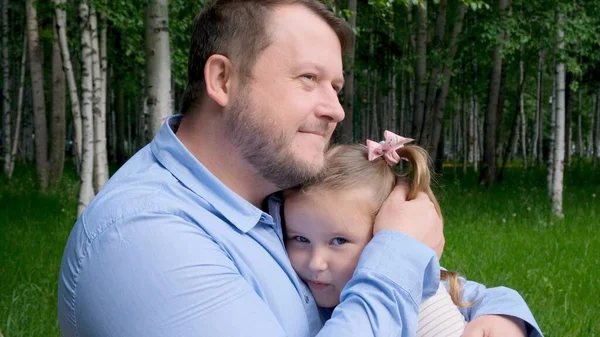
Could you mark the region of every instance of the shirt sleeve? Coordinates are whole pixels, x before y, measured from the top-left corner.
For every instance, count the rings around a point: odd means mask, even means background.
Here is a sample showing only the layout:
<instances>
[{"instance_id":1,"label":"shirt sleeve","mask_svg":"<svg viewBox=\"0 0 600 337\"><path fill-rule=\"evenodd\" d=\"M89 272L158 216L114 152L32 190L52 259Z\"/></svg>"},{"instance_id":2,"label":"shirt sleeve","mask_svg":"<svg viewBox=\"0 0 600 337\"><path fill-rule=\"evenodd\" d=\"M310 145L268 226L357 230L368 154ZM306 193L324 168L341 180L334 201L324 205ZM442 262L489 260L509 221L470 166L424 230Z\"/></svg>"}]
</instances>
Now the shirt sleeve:
<instances>
[{"instance_id":1,"label":"shirt sleeve","mask_svg":"<svg viewBox=\"0 0 600 337\"><path fill-rule=\"evenodd\" d=\"M463 285L463 302L473 302L472 306L465 308L459 308L467 320L470 321L480 316L493 314L496 315L505 315L515 317L524 321L526 326L527 332L529 337L544 337L530 309L520 294L515 290L505 287L499 287L487 288L483 285L460 277Z\"/></svg>"},{"instance_id":2,"label":"shirt sleeve","mask_svg":"<svg viewBox=\"0 0 600 337\"><path fill-rule=\"evenodd\" d=\"M419 306L422 302L436 293L439 285L439 264L435 252L415 239L396 231L383 231L376 234L363 252L353 276L341 293L341 302L335 309L318 336L415 336L417 331Z\"/></svg>"},{"instance_id":3,"label":"shirt sleeve","mask_svg":"<svg viewBox=\"0 0 600 337\"><path fill-rule=\"evenodd\" d=\"M66 249L76 249L83 252L63 261L70 280L59 287L59 319L63 337L151 336L254 336L277 337L287 335L271 310L242 276L225 251L207 234L199 230L197 226L173 215L137 215L134 219L120 220L126 225L111 225L86 243L70 238ZM363 254L351 282L343 290L341 303L319 333L318 337L371 336L415 336L419 305L423 299L434 294L439 284L439 265L434 252L419 242L398 232L387 232L376 235Z\"/></svg>"},{"instance_id":4,"label":"shirt sleeve","mask_svg":"<svg viewBox=\"0 0 600 337\"><path fill-rule=\"evenodd\" d=\"M285 332L270 309L239 273L232 261L223 249L196 226L176 216L151 214L147 216L138 216L123 226L112 225L89 244L81 261L74 261L71 268L76 269L72 312L59 314L61 321L61 329L64 337L87 336L134 336L249 336L285 336ZM69 316L73 317L72 325L66 321Z\"/></svg>"}]
</instances>

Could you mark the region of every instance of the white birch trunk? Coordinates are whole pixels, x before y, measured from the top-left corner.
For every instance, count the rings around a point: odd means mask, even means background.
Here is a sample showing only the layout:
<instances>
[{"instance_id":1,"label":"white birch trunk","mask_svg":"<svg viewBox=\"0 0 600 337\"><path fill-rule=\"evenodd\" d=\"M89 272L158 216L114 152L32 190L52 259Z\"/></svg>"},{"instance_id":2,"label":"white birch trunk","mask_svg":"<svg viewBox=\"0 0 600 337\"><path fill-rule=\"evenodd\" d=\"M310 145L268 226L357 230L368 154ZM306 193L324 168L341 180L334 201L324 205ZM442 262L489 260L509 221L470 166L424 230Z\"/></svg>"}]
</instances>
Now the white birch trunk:
<instances>
[{"instance_id":1,"label":"white birch trunk","mask_svg":"<svg viewBox=\"0 0 600 337\"><path fill-rule=\"evenodd\" d=\"M472 164L474 160L474 139L475 141L474 132L474 118L473 95L471 95L471 98L469 104L470 104L470 108L468 114L468 163Z\"/></svg>"},{"instance_id":2,"label":"white birch trunk","mask_svg":"<svg viewBox=\"0 0 600 337\"><path fill-rule=\"evenodd\" d=\"M560 218L564 217L562 210L563 192L564 159L565 155L565 64L561 62L557 65L556 73L557 79L556 124L554 163L553 186L552 193L552 209L555 216ZM563 14L559 12L558 17L558 35L559 41L558 50L564 49L564 32L562 29Z\"/></svg>"},{"instance_id":3,"label":"white birch trunk","mask_svg":"<svg viewBox=\"0 0 600 337\"><path fill-rule=\"evenodd\" d=\"M17 102L17 106L16 117L13 140L12 141L11 160L7 174L9 180L12 176L18 148L19 140L21 129L21 122L23 106L24 87L25 81L26 64L27 54L27 34L24 34L23 43L21 65L21 70L19 82L19 86Z\"/></svg>"},{"instance_id":4,"label":"white birch trunk","mask_svg":"<svg viewBox=\"0 0 600 337\"><path fill-rule=\"evenodd\" d=\"M480 132L479 111L479 107L478 100L475 94L473 94L473 108L472 112L473 120L473 135L472 133L473 141L473 164L475 172L478 172L478 165L481 158L481 154L480 147L481 149L480 140Z\"/></svg>"},{"instance_id":5,"label":"white birch trunk","mask_svg":"<svg viewBox=\"0 0 600 337\"><path fill-rule=\"evenodd\" d=\"M519 96L520 120L520 124L521 128L520 130L521 148L523 163L524 168L527 168L527 138L526 134L527 126L527 120L524 107L524 87ZM523 80L524 72L524 65L522 60L520 63L520 83L522 83L524 79ZM525 85L523 82L523 86Z\"/></svg>"},{"instance_id":6,"label":"white birch trunk","mask_svg":"<svg viewBox=\"0 0 600 337\"><path fill-rule=\"evenodd\" d=\"M473 127L473 164L475 172L478 172L479 164L481 159L482 147L481 137L482 133L480 125L479 114L479 103L477 95L475 86L474 85L471 92L472 98L472 105ZM473 57L472 63L473 73L473 83L476 83L478 65L476 57Z\"/></svg>"},{"instance_id":7,"label":"white birch trunk","mask_svg":"<svg viewBox=\"0 0 600 337\"><path fill-rule=\"evenodd\" d=\"M600 87L597 91L596 100L596 114L595 120L594 143L594 157L593 161L594 163L594 167L597 167L596 166L600 160Z\"/></svg>"},{"instance_id":8,"label":"white birch trunk","mask_svg":"<svg viewBox=\"0 0 600 337\"><path fill-rule=\"evenodd\" d=\"M77 86L70 57L70 52L68 48L68 41L66 31L66 12L59 7L66 1L64 0L54 0L55 6L56 23L59 39L59 43L61 50L62 61L64 70L66 76L69 89L69 95L71 103L71 109L73 125L73 155L77 170L79 173L81 168L82 146L82 130L81 109Z\"/></svg>"},{"instance_id":9,"label":"white birch trunk","mask_svg":"<svg viewBox=\"0 0 600 337\"><path fill-rule=\"evenodd\" d=\"M108 99L107 64L107 29L106 16L102 13L100 17L100 34L99 41L100 55L101 87L102 90L100 103L103 108L103 120L101 128L104 133L104 146L100 146L104 151L104 155L100 155L100 158L104 161L103 165L103 169L106 174L106 181L109 177L108 158L108 142L106 134L107 132L106 121L110 104L107 104Z\"/></svg>"},{"instance_id":10,"label":"white birch trunk","mask_svg":"<svg viewBox=\"0 0 600 337\"><path fill-rule=\"evenodd\" d=\"M544 59L544 52L542 49L539 53L538 63L537 78L536 98L535 115L535 125L533 129L533 137L531 140L531 160L534 162L538 160L538 141L542 134L540 133L541 127L541 118L540 114L542 113L542 86L543 74L542 70Z\"/></svg>"},{"instance_id":11,"label":"white birch trunk","mask_svg":"<svg viewBox=\"0 0 600 337\"><path fill-rule=\"evenodd\" d=\"M510 152L509 161L514 159L516 156L519 142L520 138L519 125L519 117L521 116L516 116L517 120L516 122L511 133L512 134L512 138L510 141ZM520 108L516 113L519 114L520 112Z\"/></svg>"},{"instance_id":12,"label":"white birch trunk","mask_svg":"<svg viewBox=\"0 0 600 337\"><path fill-rule=\"evenodd\" d=\"M92 67L91 35L89 27L89 23L90 15L87 1L83 0L79 5L79 12L81 23L81 54L82 62L81 66L82 98L82 140L82 149L81 182L77 212L79 216L94 197L93 178L94 150L94 138L93 119L92 100L93 96Z\"/></svg>"},{"instance_id":13,"label":"white birch trunk","mask_svg":"<svg viewBox=\"0 0 600 337\"><path fill-rule=\"evenodd\" d=\"M344 97L344 103L345 117L341 124L341 130L342 140L346 142L354 142L354 101L355 97L354 80L354 64L356 41L354 34L353 35L353 42L349 50L346 55L345 70L346 76L345 74L346 83L343 91ZM357 0L348 0L348 10L352 13L348 20L349 25L353 30L356 28L357 12Z\"/></svg>"},{"instance_id":14,"label":"white birch trunk","mask_svg":"<svg viewBox=\"0 0 600 337\"><path fill-rule=\"evenodd\" d=\"M596 94L594 94L593 99L592 110L590 114L590 127L586 139L587 137L586 144L586 156L590 158L592 158L594 153L594 141L595 121L595 117L597 104L598 104L596 100L597 98Z\"/></svg>"},{"instance_id":15,"label":"white birch trunk","mask_svg":"<svg viewBox=\"0 0 600 337\"><path fill-rule=\"evenodd\" d=\"M585 152L583 142L582 120L582 94L583 90L579 90L578 104L578 108L577 137L577 153L580 158L583 158Z\"/></svg>"},{"instance_id":16,"label":"white birch trunk","mask_svg":"<svg viewBox=\"0 0 600 337\"><path fill-rule=\"evenodd\" d=\"M147 93L147 89L145 85L146 77L145 72L141 72L141 84L142 92L139 98L139 102L137 112L138 110L136 121L136 141L132 148L134 153L136 152L148 143L148 139L149 127L150 121L147 100L148 98Z\"/></svg>"},{"instance_id":17,"label":"white birch trunk","mask_svg":"<svg viewBox=\"0 0 600 337\"><path fill-rule=\"evenodd\" d=\"M55 24L53 28L52 59L52 113L50 125L50 182L54 185L60 182L63 173L65 152L66 128L66 102L65 91L66 87L64 69L62 65L61 54L58 39L58 35ZM56 23L56 17L53 22Z\"/></svg>"},{"instance_id":18,"label":"white birch trunk","mask_svg":"<svg viewBox=\"0 0 600 337\"><path fill-rule=\"evenodd\" d=\"M405 71L401 69L400 78L400 108L398 124L398 131L399 131L401 135L405 135L405 128L406 98L406 94Z\"/></svg>"},{"instance_id":19,"label":"white birch trunk","mask_svg":"<svg viewBox=\"0 0 600 337\"><path fill-rule=\"evenodd\" d=\"M399 114L398 107L399 105L397 101L397 81L396 68L398 67L393 67L390 74L390 95L389 108L390 124L389 126L390 130L395 130L395 132L398 132L398 112ZM393 64L397 64L394 56L393 58L392 56Z\"/></svg>"},{"instance_id":20,"label":"white birch trunk","mask_svg":"<svg viewBox=\"0 0 600 337\"><path fill-rule=\"evenodd\" d=\"M467 106L464 94L461 99L461 105L462 127L462 147L463 169L463 174L467 174L468 159L470 142L469 135L469 120L470 112L467 112Z\"/></svg>"},{"instance_id":21,"label":"white birch trunk","mask_svg":"<svg viewBox=\"0 0 600 337\"><path fill-rule=\"evenodd\" d=\"M550 139L548 161L548 166L547 164L548 172L547 177L548 189L548 193L551 198L552 196L553 186L554 178L553 180L554 170L554 162L556 131L556 99L557 95L556 82L557 77L556 74L553 77L552 93L551 100L551 108L550 135ZM554 66L552 67L555 69L557 68Z\"/></svg>"},{"instance_id":22,"label":"white birch trunk","mask_svg":"<svg viewBox=\"0 0 600 337\"><path fill-rule=\"evenodd\" d=\"M9 175L10 165L12 161L11 140L11 90L11 83L9 71L10 67L8 39L9 32L8 21L8 0L2 0L2 60L3 88L2 92L3 110L3 129L4 163L4 171L7 176Z\"/></svg>"},{"instance_id":23,"label":"white birch trunk","mask_svg":"<svg viewBox=\"0 0 600 337\"><path fill-rule=\"evenodd\" d=\"M168 19L168 5L167 0L150 0L147 8L145 20L146 66L147 94L147 102L150 118L150 128L152 138L160 128L166 118L172 113L170 55Z\"/></svg>"},{"instance_id":24,"label":"white birch trunk","mask_svg":"<svg viewBox=\"0 0 600 337\"><path fill-rule=\"evenodd\" d=\"M585 149L583 144L582 123L582 118L581 114L578 115L577 136L577 153L580 158L584 157Z\"/></svg>"},{"instance_id":25,"label":"white birch trunk","mask_svg":"<svg viewBox=\"0 0 600 337\"><path fill-rule=\"evenodd\" d=\"M29 44L30 62L30 74L32 83L34 115L35 145L35 158L37 175L42 191L47 188L49 181L48 153L47 142L48 144L45 100L44 87L44 80L42 64L42 55L39 37L37 14L35 0L27 0L26 5L27 27Z\"/></svg>"},{"instance_id":26,"label":"white birch trunk","mask_svg":"<svg viewBox=\"0 0 600 337\"><path fill-rule=\"evenodd\" d=\"M103 97L104 91L103 74L101 70L100 60L99 39L97 25L97 15L94 6L89 6L89 29L91 37L92 78L93 82L93 108L94 140L94 185L96 193L99 192L108 179L107 162L106 122L106 105Z\"/></svg>"},{"instance_id":27,"label":"white birch trunk","mask_svg":"<svg viewBox=\"0 0 600 337\"><path fill-rule=\"evenodd\" d=\"M427 2L417 5L417 10L419 17L416 52L417 52L417 56L415 78L414 109L412 131L409 137L416 139L417 141L421 141L421 133L423 125L425 103L427 86L426 74L427 70L427 26L428 21L427 16ZM432 152L430 155L434 155Z\"/></svg>"}]
</instances>

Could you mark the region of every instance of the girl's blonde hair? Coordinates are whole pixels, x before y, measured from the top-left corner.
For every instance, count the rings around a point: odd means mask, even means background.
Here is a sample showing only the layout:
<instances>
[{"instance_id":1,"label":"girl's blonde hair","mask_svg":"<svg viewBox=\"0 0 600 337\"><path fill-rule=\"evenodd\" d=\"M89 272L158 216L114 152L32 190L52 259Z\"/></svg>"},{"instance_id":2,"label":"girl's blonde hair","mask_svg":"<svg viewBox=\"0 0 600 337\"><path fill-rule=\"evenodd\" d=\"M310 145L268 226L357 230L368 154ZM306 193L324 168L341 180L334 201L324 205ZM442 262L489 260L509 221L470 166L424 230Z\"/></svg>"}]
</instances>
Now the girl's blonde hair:
<instances>
[{"instance_id":1,"label":"girl's blonde hair","mask_svg":"<svg viewBox=\"0 0 600 337\"><path fill-rule=\"evenodd\" d=\"M406 145L397 150L398 155L408 161L408 165L399 165L392 167L381 157L372 161L368 160L367 148L363 145L335 145L327 151L327 165L322 175L317 179L303 186L300 191L305 192L316 189L323 190L334 190L360 188L370 188L374 193L374 209L371 215L373 220L384 202L392 191L398 178L405 179L409 185L408 201L416 198L419 192L423 192L427 194L434 205L438 215L442 217L439 205L431 189L430 157L425 150L418 146L412 145ZM460 282L458 273L442 270L441 279L448 282L450 288L449 292L453 302L457 305L463 307L469 306L471 304L461 302L462 292L462 286Z\"/></svg>"}]
</instances>

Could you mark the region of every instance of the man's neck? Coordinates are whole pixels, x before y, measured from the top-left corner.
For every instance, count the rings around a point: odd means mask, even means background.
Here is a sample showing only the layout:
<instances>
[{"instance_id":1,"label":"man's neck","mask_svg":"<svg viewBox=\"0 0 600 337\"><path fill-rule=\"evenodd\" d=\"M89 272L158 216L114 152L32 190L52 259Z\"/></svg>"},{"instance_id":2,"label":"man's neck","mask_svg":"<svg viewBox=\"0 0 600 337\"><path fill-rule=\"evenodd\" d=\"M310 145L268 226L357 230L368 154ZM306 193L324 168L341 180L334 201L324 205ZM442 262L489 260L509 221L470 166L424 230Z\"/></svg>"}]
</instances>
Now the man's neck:
<instances>
[{"instance_id":1,"label":"man's neck","mask_svg":"<svg viewBox=\"0 0 600 337\"><path fill-rule=\"evenodd\" d=\"M195 112L191 115L184 115L177 131L176 135L191 153L214 175L224 184L237 194L260 209L266 196L277 191L277 187L263 179L253 167L241 157L239 150L232 145L225 135L222 119L202 117L209 114L202 114Z\"/></svg>"}]
</instances>

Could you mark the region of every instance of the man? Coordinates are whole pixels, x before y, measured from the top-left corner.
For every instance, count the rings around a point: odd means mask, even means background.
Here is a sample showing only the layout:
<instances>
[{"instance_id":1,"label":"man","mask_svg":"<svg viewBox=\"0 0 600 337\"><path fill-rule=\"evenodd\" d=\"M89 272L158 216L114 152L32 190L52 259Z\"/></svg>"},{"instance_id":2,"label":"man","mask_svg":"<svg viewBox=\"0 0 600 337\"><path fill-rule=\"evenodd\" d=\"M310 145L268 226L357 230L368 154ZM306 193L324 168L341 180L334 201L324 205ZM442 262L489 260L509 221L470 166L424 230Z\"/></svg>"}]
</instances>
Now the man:
<instances>
[{"instance_id":1,"label":"man","mask_svg":"<svg viewBox=\"0 0 600 337\"><path fill-rule=\"evenodd\" d=\"M418 305L439 287L439 265L437 259L443 248L442 224L430 202L424 197L408 202L402 185L393 192L376 219L374 240L366 247L357 269L331 319L324 323L308 288L297 277L288 260L282 243L279 190L301 184L319 174L324 165L324 152L336 124L345 116L336 95L343 87L341 55L351 33L346 24L316 0L218 0L205 8L195 21L189 59L188 84L183 101L184 116L170 117L151 143L132 158L113 177L77 221L66 246L59 279L59 320L63 336L412 336L416 330ZM524 336L526 328L539 335L535 321L519 294L507 288L489 289L468 281L465 286L465 299L478 301L466 314L470 321L467 336Z\"/></svg>"}]
</instances>

